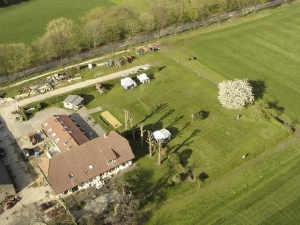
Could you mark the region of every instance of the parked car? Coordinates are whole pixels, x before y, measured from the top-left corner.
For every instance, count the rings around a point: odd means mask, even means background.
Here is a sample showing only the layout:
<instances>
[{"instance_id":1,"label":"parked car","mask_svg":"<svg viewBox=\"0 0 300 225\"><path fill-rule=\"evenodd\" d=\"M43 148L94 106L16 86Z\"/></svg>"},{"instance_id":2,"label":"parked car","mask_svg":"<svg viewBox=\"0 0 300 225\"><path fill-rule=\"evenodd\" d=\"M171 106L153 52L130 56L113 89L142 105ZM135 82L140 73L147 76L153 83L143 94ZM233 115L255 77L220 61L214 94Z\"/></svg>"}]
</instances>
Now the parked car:
<instances>
[{"instance_id":1,"label":"parked car","mask_svg":"<svg viewBox=\"0 0 300 225\"><path fill-rule=\"evenodd\" d=\"M44 211L56 205L57 203L57 201L55 200L53 200L48 202L42 203L42 204L38 206L38 208L40 211Z\"/></svg>"},{"instance_id":2,"label":"parked car","mask_svg":"<svg viewBox=\"0 0 300 225\"><path fill-rule=\"evenodd\" d=\"M60 206L60 207L53 209L47 212L47 217L49 218L53 218L59 215L65 211L65 210L63 206Z\"/></svg>"},{"instance_id":3,"label":"parked car","mask_svg":"<svg viewBox=\"0 0 300 225\"><path fill-rule=\"evenodd\" d=\"M23 152L24 156L29 157L30 156L34 156L34 150L32 149L27 148L23 148L22 150L22 154Z\"/></svg>"}]
</instances>

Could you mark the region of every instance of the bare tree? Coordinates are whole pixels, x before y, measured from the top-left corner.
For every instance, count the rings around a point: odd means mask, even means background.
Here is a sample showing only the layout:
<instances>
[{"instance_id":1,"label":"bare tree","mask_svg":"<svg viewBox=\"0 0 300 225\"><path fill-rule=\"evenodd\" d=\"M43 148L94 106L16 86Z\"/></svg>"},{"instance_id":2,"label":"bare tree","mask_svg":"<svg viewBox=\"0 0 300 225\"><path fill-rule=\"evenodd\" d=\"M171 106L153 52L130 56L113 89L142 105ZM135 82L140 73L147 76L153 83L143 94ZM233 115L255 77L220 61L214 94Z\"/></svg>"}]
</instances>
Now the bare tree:
<instances>
[{"instance_id":1,"label":"bare tree","mask_svg":"<svg viewBox=\"0 0 300 225\"><path fill-rule=\"evenodd\" d=\"M158 148L158 166L161 166L161 156L162 144L162 140L158 139L156 143L156 144Z\"/></svg>"},{"instance_id":2,"label":"bare tree","mask_svg":"<svg viewBox=\"0 0 300 225\"><path fill-rule=\"evenodd\" d=\"M129 116L129 110L127 108L123 108L124 116L125 131L128 130L128 126Z\"/></svg>"},{"instance_id":3,"label":"bare tree","mask_svg":"<svg viewBox=\"0 0 300 225\"><path fill-rule=\"evenodd\" d=\"M147 133L147 137L146 141L148 144L149 150L149 154L151 158L153 154L153 148L154 142L152 132L148 130Z\"/></svg>"},{"instance_id":4,"label":"bare tree","mask_svg":"<svg viewBox=\"0 0 300 225\"><path fill-rule=\"evenodd\" d=\"M141 144L141 148L143 148L144 142L143 137L144 131L145 133L144 127L144 123L142 123L138 124L138 125L140 129Z\"/></svg>"},{"instance_id":5,"label":"bare tree","mask_svg":"<svg viewBox=\"0 0 300 225\"><path fill-rule=\"evenodd\" d=\"M132 115L130 115L129 118L129 120L131 128L133 139L134 141L135 139L135 130L134 123L134 119Z\"/></svg>"},{"instance_id":6,"label":"bare tree","mask_svg":"<svg viewBox=\"0 0 300 225\"><path fill-rule=\"evenodd\" d=\"M244 108L246 104L253 104L254 102L254 96L252 91L252 87L248 81L247 79L242 80L236 79L232 81L224 81L218 84L219 90L219 94L218 98L223 107L227 108L228 109L235 109L235 110Z\"/></svg>"}]
</instances>

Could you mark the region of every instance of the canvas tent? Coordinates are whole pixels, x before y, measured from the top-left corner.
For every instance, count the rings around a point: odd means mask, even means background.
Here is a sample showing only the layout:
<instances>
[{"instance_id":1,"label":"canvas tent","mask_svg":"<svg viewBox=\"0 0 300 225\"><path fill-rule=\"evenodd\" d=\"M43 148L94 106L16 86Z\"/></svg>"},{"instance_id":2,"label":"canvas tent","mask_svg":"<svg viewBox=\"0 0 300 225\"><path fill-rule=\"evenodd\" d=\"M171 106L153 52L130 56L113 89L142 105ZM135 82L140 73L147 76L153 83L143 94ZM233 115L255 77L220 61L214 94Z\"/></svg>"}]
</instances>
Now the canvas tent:
<instances>
[{"instance_id":1,"label":"canvas tent","mask_svg":"<svg viewBox=\"0 0 300 225\"><path fill-rule=\"evenodd\" d=\"M137 86L136 82L129 77L128 77L121 79L121 84L125 90L129 90Z\"/></svg>"},{"instance_id":2,"label":"canvas tent","mask_svg":"<svg viewBox=\"0 0 300 225\"><path fill-rule=\"evenodd\" d=\"M171 133L166 129L160 129L162 130L158 130L153 132L153 136L156 141L161 140L164 142L166 142L171 139Z\"/></svg>"},{"instance_id":3,"label":"canvas tent","mask_svg":"<svg viewBox=\"0 0 300 225\"><path fill-rule=\"evenodd\" d=\"M138 74L137 78L141 83L145 83L150 82L150 78L144 73L143 73L139 75Z\"/></svg>"},{"instance_id":4,"label":"canvas tent","mask_svg":"<svg viewBox=\"0 0 300 225\"><path fill-rule=\"evenodd\" d=\"M77 110L83 105L83 100L85 100L81 97L77 95L70 95L62 102L65 108Z\"/></svg>"}]
</instances>

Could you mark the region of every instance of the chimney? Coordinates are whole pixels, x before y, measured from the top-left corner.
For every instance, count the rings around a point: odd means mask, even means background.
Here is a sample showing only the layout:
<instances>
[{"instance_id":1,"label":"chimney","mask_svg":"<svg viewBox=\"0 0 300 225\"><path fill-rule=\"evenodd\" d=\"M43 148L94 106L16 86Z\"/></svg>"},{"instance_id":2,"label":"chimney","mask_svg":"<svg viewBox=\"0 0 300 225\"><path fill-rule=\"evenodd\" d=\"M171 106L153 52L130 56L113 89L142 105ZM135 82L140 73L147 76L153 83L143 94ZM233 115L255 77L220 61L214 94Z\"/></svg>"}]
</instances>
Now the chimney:
<instances>
[{"instance_id":1,"label":"chimney","mask_svg":"<svg viewBox=\"0 0 300 225\"><path fill-rule=\"evenodd\" d=\"M105 131L104 136L104 138L107 138L107 133Z\"/></svg>"}]
</instances>

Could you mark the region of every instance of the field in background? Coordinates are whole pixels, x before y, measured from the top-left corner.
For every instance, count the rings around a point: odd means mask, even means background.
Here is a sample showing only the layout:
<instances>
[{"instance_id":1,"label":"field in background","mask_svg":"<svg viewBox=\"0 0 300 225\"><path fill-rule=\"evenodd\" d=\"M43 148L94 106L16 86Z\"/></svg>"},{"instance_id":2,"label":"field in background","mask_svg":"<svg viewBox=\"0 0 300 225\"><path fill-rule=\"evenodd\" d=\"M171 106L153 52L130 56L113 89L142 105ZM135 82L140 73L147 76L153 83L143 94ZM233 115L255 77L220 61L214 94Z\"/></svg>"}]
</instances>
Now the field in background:
<instances>
[{"instance_id":1,"label":"field in background","mask_svg":"<svg viewBox=\"0 0 300 225\"><path fill-rule=\"evenodd\" d=\"M105 0L91 0L87 1L69 0L60 1L56 0L47 1L45 0L30 0L30 1L15 5L3 8L0 8L0 27L2 31L0 37L0 44L9 43L17 43L21 42L29 44L38 37L42 36L49 22L60 17L64 17L79 22L80 17L84 16L86 12L97 6L104 6L109 7L126 1L123 0L115 1ZM144 5L139 2L138 7L144 7Z\"/></svg>"}]
</instances>

